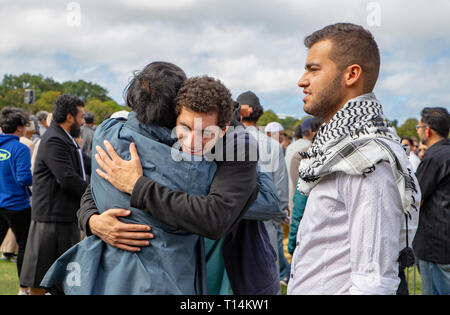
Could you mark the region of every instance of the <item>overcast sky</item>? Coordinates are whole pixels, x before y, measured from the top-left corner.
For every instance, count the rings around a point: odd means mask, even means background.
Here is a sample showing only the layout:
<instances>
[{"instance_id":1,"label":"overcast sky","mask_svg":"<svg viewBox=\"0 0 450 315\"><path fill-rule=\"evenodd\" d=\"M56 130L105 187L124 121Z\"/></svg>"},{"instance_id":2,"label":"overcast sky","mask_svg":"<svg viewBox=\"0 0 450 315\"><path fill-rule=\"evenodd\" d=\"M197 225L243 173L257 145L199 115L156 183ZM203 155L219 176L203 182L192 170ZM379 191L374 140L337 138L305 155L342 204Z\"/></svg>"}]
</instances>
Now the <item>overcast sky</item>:
<instances>
[{"instance_id":1,"label":"overcast sky","mask_svg":"<svg viewBox=\"0 0 450 315\"><path fill-rule=\"evenodd\" d=\"M375 92L384 107L385 115L402 123L408 118L419 118L420 110L426 106L439 106L450 107L450 1L446 0L383 0L375 1L353 0L226 0L81 0L73 2L62 0L0 0L0 76L27 72L52 77L58 81L83 79L97 83L107 88L111 97L123 105L122 92L134 71L141 69L150 62L159 60L172 62L183 68L189 76L208 74L220 79L231 91L235 98L244 91L252 90L259 96L265 109L273 109L276 113L304 117L302 90L296 86L302 73L307 52L303 45L304 37L326 25L338 22L350 22L362 25L373 33L381 51L382 64L380 77Z\"/></svg>"}]
</instances>

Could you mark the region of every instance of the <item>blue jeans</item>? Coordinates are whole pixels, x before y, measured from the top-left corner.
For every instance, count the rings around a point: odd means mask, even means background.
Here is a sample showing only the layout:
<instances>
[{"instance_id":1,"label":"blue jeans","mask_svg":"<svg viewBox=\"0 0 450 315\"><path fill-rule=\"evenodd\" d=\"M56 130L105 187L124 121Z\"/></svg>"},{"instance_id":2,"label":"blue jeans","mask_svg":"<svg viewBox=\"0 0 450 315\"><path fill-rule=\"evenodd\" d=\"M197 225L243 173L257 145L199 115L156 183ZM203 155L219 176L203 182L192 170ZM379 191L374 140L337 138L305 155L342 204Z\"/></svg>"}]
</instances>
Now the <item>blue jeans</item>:
<instances>
[{"instance_id":1,"label":"blue jeans","mask_svg":"<svg viewBox=\"0 0 450 315\"><path fill-rule=\"evenodd\" d=\"M443 265L421 260L419 260L419 270L422 282L422 295L450 295L450 264Z\"/></svg>"}]
</instances>

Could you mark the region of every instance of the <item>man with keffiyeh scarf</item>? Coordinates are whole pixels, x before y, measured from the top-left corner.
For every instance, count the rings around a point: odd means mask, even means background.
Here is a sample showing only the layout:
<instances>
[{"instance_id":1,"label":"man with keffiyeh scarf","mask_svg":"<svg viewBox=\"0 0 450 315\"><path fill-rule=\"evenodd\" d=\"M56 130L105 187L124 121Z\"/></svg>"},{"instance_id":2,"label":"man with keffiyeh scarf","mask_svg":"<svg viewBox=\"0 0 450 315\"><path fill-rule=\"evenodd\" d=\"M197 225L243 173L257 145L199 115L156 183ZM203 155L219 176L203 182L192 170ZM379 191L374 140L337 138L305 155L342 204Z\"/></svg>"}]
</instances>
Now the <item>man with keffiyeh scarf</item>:
<instances>
[{"instance_id":1,"label":"man with keffiyeh scarf","mask_svg":"<svg viewBox=\"0 0 450 315\"><path fill-rule=\"evenodd\" d=\"M400 281L398 274L399 267L410 265L414 258L409 245L416 232L411 221L417 222L420 197L420 189L407 156L393 127L384 117L381 104L372 93L379 74L380 58L378 47L372 35L360 26L347 23L338 23L313 33L305 39L305 45L309 49L304 74L297 85L305 92L304 109L308 114L324 118L325 122L317 134L310 149L302 155L297 188L301 193L309 196L297 237L297 246L293 255L291 280L288 287L288 294L396 294Z\"/></svg>"}]
</instances>

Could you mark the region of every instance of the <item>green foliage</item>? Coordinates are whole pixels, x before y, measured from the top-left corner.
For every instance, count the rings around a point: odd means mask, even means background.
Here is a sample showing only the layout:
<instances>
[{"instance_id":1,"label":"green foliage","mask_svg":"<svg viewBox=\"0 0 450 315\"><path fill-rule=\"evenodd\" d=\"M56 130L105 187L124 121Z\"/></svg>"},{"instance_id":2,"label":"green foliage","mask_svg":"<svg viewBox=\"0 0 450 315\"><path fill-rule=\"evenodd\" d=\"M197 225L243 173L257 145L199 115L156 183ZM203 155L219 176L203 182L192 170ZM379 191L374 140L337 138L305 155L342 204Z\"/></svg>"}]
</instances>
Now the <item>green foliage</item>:
<instances>
[{"instance_id":1,"label":"green foliage","mask_svg":"<svg viewBox=\"0 0 450 315\"><path fill-rule=\"evenodd\" d=\"M45 77L42 75L35 75L24 73L18 76L8 74L4 75L3 79L0 85L0 110L5 107L17 107L35 113L41 110L52 112L53 104L57 97L62 94L71 94L80 97L85 103L86 107L86 111L90 111L96 116L95 121L97 124L102 122L105 116L117 111L126 109L112 100L108 95L108 91L104 88L97 84L81 80L75 81L68 81L61 83L57 82L51 78ZM24 103L24 93L25 89L33 89L35 93L35 103L30 105Z\"/></svg>"},{"instance_id":2,"label":"green foliage","mask_svg":"<svg viewBox=\"0 0 450 315\"><path fill-rule=\"evenodd\" d=\"M418 123L418 121L419 120L411 118L413 119L408 119L404 124L397 128L397 132L400 138L401 137L414 137L417 139L419 139L416 128L415 127Z\"/></svg>"},{"instance_id":3,"label":"green foliage","mask_svg":"<svg viewBox=\"0 0 450 315\"><path fill-rule=\"evenodd\" d=\"M281 119L271 110L266 110L260 118L257 123L258 126L266 126L268 123L273 122L277 122L281 123Z\"/></svg>"},{"instance_id":4,"label":"green foliage","mask_svg":"<svg viewBox=\"0 0 450 315\"><path fill-rule=\"evenodd\" d=\"M62 84L62 92L65 94L70 94L75 95L81 98L85 102L92 98L100 99L102 102L111 100L111 98L107 96L108 91L99 85L81 80L78 81L67 81Z\"/></svg>"},{"instance_id":5,"label":"green foliage","mask_svg":"<svg viewBox=\"0 0 450 315\"><path fill-rule=\"evenodd\" d=\"M34 89L36 99L40 98L42 93L49 90L61 90L61 84L55 81L51 78L45 78L41 75L33 75L26 73L24 73L18 76L10 75L6 74L3 79L0 89L0 94L4 96L9 92L7 91L18 89L18 90L29 89Z\"/></svg>"},{"instance_id":6,"label":"green foliage","mask_svg":"<svg viewBox=\"0 0 450 315\"><path fill-rule=\"evenodd\" d=\"M106 116L110 115L115 112L122 110L127 110L126 107L118 105L118 104L113 101L102 102L101 100L94 98L92 98L87 101L85 105L85 111L94 114L94 122L97 126L98 125L104 120Z\"/></svg>"},{"instance_id":7,"label":"green foliage","mask_svg":"<svg viewBox=\"0 0 450 315\"><path fill-rule=\"evenodd\" d=\"M301 120L299 120L293 117L287 117L283 119L280 119L272 110L268 110L264 112L264 113L260 118L257 123L258 126L266 126L268 123L273 122L278 122L284 127L285 131L287 134L292 136L297 125L301 123L302 120L306 118L306 117Z\"/></svg>"},{"instance_id":8,"label":"green foliage","mask_svg":"<svg viewBox=\"0 0 450 315\"><path fill-rule=\"evenodd\" d=\"M293 117L287 117L283 119L282 119L281 123L283 126L285 130L285 131L288 135L292 135L294 131L296 126L298 125L300 121L297 119Z\"/></svg>"},{"instance_id":9,"label":"green foliage","mask_svg":"<svg viewBox=\"0 0 450 315\"><path fill-rule=\"evenodd\" d=\"M25 110L30 111L31 110L31 106L27 104L24 103L24 89L20 88L22 89L12 89L8 91L0 101L0 109L6 107L14 107L21 108Z\"/></svg>"},{"instance_id":10,"label":"green foliage","mask_svg":"<svg viewBox=\"0 0 450 315\"><path fill-rule=\"evenodd\" d=\"M53 108L53 104L57 97L61 95L61 91L47 91L42 94L42 96L33 104L31 105L33 113L37 113L39 111L44 110L48 112L52 112Z\"/></svg>"}]
</instances>

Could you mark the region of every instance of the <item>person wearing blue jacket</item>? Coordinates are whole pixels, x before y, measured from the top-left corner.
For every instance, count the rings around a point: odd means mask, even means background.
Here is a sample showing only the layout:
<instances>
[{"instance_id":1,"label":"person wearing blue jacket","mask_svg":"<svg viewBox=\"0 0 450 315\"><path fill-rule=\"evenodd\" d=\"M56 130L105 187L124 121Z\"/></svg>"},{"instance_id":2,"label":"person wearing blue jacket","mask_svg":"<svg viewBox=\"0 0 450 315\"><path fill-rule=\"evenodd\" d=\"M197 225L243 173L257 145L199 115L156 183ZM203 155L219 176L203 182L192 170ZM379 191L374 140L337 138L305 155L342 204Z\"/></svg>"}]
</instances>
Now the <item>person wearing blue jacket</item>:
<instances>
[{"instance_id":1,"label":"person wearing blue jacket","mask_svg":"<svg viewBox=\"0 0 450 315\"><path fill-rule=\"evenodd\" d=\"M19 248L17 260L17 270L20 279L21 270L31 218L30 197L30 192L29 188L32 184L31 161L31 154L29 148L20 142L20 137L24 136L30 120L29 116L23 110L16 108L4 108L0 114L0 127L4 134L0 134L0 243L4 238L9 227L11 228L16 238ZM27 290L26 286L21 286L18 294L26 294Z\"/></svg>"},{"instance_id":2,"label":"person wearing blue jacket","mask_svg":"<svg viewBox=\"0 0 450 315\"><path fill-rule=\"evenodd\" d=\"M122 221L137 224L146 224L152 227L152 232L155 236L151 246L142 248L139 253L127 252L105 244L96 236L91 236L64 254L50 269L41 285L45 287L61 286L65 294L208 294L205 263L205 251L203 239L199 235L188 233L159 222L145 212L131 207L132 215ZM103 140L108 139L117 151L117 155L124 159L136 158L137 152L128 146L133 142L139 143L141 149L139 151L143 169L143 175L173 189L185 191L192 194L206 195L216 170L216 164L201 157L195 161L189 161L198 151L173 150L173 140L168 129L157 125L140 123L146 113L141 113L137 110L129 115L128 121L108 120L99 126L94 137L94 146L103 145ZM91 190L98 210L103 212L113 207L120 208L130 208L130 196L124 193L119 193L106 181L99 180L98 174L93 173ZM228 121L232 112L231 101L216 96L211 103L216 105L220 112L197 113L207 115L211 124L223 127L223 118ZM208 77L193 79L210 85L211 90L222 92L223 87L220 82ZM183 125L186 129L192 110L187 110L178 115L177 126ZM70 279L71 267L75 273L79 265L79 282L74 280L69 283L63 279ZM185 122L178 120L184 116ZM150 88L156 89L153 83ZM94 163L94 168L99 166Z\"/></svg>"}]
</instances>

